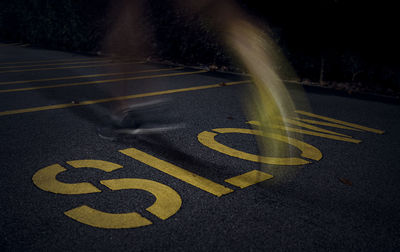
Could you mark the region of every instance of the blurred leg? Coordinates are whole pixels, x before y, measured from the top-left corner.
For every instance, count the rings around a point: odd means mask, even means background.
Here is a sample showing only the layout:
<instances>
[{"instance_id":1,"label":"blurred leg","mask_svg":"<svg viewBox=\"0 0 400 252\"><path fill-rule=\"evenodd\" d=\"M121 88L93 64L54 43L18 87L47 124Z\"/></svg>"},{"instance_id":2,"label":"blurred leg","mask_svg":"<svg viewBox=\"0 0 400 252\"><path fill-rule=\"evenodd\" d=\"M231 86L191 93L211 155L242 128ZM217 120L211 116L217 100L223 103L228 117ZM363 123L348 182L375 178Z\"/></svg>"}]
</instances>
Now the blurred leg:
<instances>
[{"instance_id":1,"label":"blurred leg","mask_svg":"<svg viewBox=\"0 0 400 252\"><path fill-rule=\"evenodd\" d=\"M219 32L221 39L234 55L238 63L242 65L251 76L254 84L252 95L244 97L242 99L243 104L252 120L256 120L260 122L260 129L266 134L273 132L282 136L289 142L291 138L288 137L290 132L286 131L284 127L277 129L276 125L286 126L286 124L283 118L289 118L294 115L295 108L288 91L279 76L278 69L284 69L292 74L294 73L283 55L280 55L280 50L266 31L257 26L250 16L246 15L233 0L216 1L210 0L176 0L177 4L200 14L205 18L209 19L214 26ZM269 156L279 157L287 154L292 155L289 150L289 146L282 146L273 141L269 141L263 137L258 138L260 152L264 155L267 150Z\"/></svg>"},{"instance_id":2,"label":"blurred leg","mask_svg":"<svg viewBox=\"0 0 400 252\"><path fill-rule=\"evenodd\" d=\"M136 60L141 60L150 55L150 49L147 42L151 41L152 32L148 25L148 21L146 16L144 16L146 6L144 0L115 0L111 2L109 17L111 24L103 44L103 52L123 61ZM164 99L155 98L144 102L138 103L133 100L123 100L112 103L110 109L109 124L105 127L100 128L99 135L108 138L113 139L115 135L122 134L136 134L153 133L173 128L171 125L165 126L157 125L163 116L165 117L164 111L167 105ZM151 82L147 81L145 83L152 86L144 86L143 83L135 81L124 81L126 82L116 84L111 90L112 96L122 96L132 94L130 90L130 85L135 85L135 92L144 93L160 87ZM118 67L118 71L127 74L137 71L138 67L133 64L122 64Z\"/></svg>"},{"instance_id":3,"label":"blurred leg","mask_svg":"<svg viewBox=\"0 0 400 252\"><path fill-rule=\"evenodd\" d=\"M149 49L146 45L146 38L151 32L147 27L145 17L142 16L144 5L144 1L140 0L113 0L110 4L108 19L110 20L110 25L103 43L103 52L123 61L132 61L142 59L149 53ZM120 96L126 94L129 85L128 81L125 81L121 84L115 85L111 92L113 96ZM131 101L124 100L113 103L112 109L114 113L125 108L131 104ZM121 64L118 68L118 72L127 73L136 71L137 69L134 64Z\"/></svg>"}]
</instances>

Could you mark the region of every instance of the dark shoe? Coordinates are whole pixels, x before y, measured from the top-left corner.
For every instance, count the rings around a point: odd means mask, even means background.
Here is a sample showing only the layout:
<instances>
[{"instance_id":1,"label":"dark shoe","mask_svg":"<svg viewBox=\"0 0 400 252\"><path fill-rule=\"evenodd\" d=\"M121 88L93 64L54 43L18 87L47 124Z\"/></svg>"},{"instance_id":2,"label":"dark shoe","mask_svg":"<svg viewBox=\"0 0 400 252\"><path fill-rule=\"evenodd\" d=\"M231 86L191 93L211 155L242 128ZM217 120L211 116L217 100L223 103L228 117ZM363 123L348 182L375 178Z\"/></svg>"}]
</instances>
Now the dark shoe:
<instances>
[{"instance_id":1,"label":"dark shoe","mask_svg":"<svg viewBox=\"0 0 400 252\"><path fill-rule=\"evenodd\" d=\"M163 116L165 120L166 115L165 111L168 107L168 100L162 99L157 99L142 103L134 104L115 113L110 116L106 126L97 128L97 133L101 138L113 141L119 137L125 135L160 134L171 130L183 128L185 124L172 124L163 122Z\"/></svg>"},{"instance_id":2,"label":"dark shoe","mask_svg":"<svg viewBox=\"0 0 400 252\"><path fill-rule=\"evenodd\" d=\"M147 126L148 127L128 128L119 128L105 127L101 127L97 128L97 134L102 138L106 140L112 141L116 141L119 137L121 137L129 135L143 135L156 134L160 134L173 130L184 128L185 124L172 124L168 125L155 125L151 127Z\"/></svg>"}]
</instances>

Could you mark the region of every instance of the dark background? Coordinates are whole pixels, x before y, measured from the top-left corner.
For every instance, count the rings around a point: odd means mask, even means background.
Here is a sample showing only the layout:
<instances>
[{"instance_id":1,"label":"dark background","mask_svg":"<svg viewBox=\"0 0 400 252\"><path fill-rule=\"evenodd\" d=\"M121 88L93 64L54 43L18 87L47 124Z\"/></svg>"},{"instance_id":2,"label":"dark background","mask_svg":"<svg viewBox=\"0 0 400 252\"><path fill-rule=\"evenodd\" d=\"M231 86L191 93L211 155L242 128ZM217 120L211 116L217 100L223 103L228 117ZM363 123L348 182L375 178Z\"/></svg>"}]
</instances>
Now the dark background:
<instances>
[{"instance_id":1,"label":"dark background","mask_svg":"<svg viewBox=\"0 0 400 252\"><path fill-rule=\"evenodd\" d=\"M279 45L297 73L298 80L304 82L315 82L321 85L337 89L343 89L349 92L371 92L394 96L400 94L399 53L398 46L400 39L396 37L397 25L396 9L393 3L381 1L331 0L291 1L287 0L271 1L237 0L238 4L260 24L268 24L267 30ZM110 30L113 20L109 13L111 8L118 1L104 0L91 1L83 0L1 0L0 5L0 40L7 42L19 42L47 48L93 53L101 51L105 34ZM143 12L143 24L150 27L154 36L146 42L152 50L150 57L184 64L225 66L239 72L241 67L234 64L229 54L219 42L217 33L206 20L184 10L174 7L172 0L147 0Z\"/></svg>"}]
</instances>

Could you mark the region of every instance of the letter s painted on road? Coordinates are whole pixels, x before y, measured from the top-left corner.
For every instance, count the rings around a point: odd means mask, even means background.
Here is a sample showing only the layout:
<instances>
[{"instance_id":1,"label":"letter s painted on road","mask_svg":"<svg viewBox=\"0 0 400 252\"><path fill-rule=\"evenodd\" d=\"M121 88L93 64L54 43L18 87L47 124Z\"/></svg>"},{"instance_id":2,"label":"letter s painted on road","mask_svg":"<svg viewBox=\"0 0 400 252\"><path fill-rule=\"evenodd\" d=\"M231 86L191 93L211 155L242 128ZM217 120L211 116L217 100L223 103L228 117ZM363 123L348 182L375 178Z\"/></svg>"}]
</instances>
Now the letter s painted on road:
<instances>
[{"instance_id":1,"label":"letter s painted on road","mask_svg":"<svg viewBox=\"0 0 400 252\"><path fill-rule=\"evenodd\" d=\"M122 179L102 180L99 182L113 191L120 190L135 189L147 191L156 197L154 204L145 209L164 221L176 213L180 208L182 203L180 195L173 189L163 184L151 180L134 178L120 178ZM97 210L85 205L83 205L64 212L65 215L77 221L94 227L118 229L125 228L134 228L153 224L150 220L146 219L136 212L117 214L108 213ZM68 170L57 163L38 170L32 177L33 183L42 190L58 194L64 194L71 195L95 193L100 193L101 191L93 185L85 182L79 183L64 183L57 180L56 176L61 173ZM66 162L74 168L93 168L108 172L123 168L120 165L102 160L77 160Z\"/></svg>"}]
</instances>

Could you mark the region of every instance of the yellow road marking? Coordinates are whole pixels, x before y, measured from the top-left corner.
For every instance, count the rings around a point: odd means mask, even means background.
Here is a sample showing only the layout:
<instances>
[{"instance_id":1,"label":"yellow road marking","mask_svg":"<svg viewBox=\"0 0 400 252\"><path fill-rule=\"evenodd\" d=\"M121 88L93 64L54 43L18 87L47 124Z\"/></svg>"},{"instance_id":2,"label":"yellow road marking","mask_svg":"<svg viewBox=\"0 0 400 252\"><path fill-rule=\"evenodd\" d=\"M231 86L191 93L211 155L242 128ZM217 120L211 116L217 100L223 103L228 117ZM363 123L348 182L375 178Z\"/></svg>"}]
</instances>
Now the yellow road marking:
<instances>
[{"instance_id":1,"label":"yellow road marking","mask_svg":"<svg viewBox=\"0 0 400 252\"><path fill-rule=\"evenodd\" d=\"M124 179L103 180L99 182L114 191L116 190L135 189L144 190L152 194L157 198L153 205L147 208L146 210L160 218L160 219L165 220L176 213L180 208L182 203L180 195L176 191L169 187L165 185L151 180L131 178L122 178Z\"/></svg>"},{"instance_id":2,"label":"yellow road marking","mask_svg":"<svg viewBox=\"0 0 400 252\"><path fill-rule=\"evenodd\" d=\"M0 112L0 116L10 115L42 111L58 109L73 107L90 105L94 104L125 100L154 96L169 94L207 89L214 88L218 88L223 87L219 83L218 84L214 84L194 87L161 91L146 93L125 96L115 97L108 98L95 100L83 101L78 104L71 104L73 103L51 105L45 106L20 109L4 111ZM252 82L247 80L245 81L238 81L225 83L226 86L241 84L250 83Z\"/></svg>"},{"instance_id":3,"label":"yellow road marking","mask_svg":"<svg viewBox=\"0 0 400 252\"><path fill-rule=\"evenodd\" d=\"M295 112L299 114L305 115L311 117L318 118L323 120L340 124L344 125L358 129L378 134L384 134L384 131L376 129L363 126L353 123L351 123L335 119L324 116L319 115L304 111L296 110Z\"/></svg>"},{"instance_id":4,"label":"yellow road marking","mask_svg":"<svg viewBox=\"0 0 400 252\"><path fill-rule=\"evenodd\" d=\"M182 202L180 195L173 189L163 184L151 180L134 178L124 178L120 179L103 180L99 182L113 191L120 190L136 189L146 191L155 196L156 200L150 207L145 209L163 220L165 220L176 213L180 209ZM105 228L130 228L139 227L152 224L152 222L135 212L128 213L114 214L104 212L97 210L85 205L64 212L65 215L79 222L96 227ZM56 176L61 173L68 170L57 164L53 164L38 171L33 175L32 180L35 185L42 190L58 194L79 194L98 193L102 192L90 183L64 183L57 180ZM66 162L75 168L92 168L101 170L107 172L111 172L121 168L121 165L106 161L100 160L75 160Z\"/></svg>"},{"instance_id":5,"label":"yellow road marking","mask_svg":"<svg viewBox=\"0 0 400 252\"><path fill-rule=\"evenodd\" d=\"M303 165L311 162L301 158L291 157L270 157L257 155L237 150L220 143L215 140L217 134L213 132L204 131L198 134L198 141L204 145L212 149L227 155L238 158L246 160L255 162L259 162L267 164L278 165ZM241 128L219 128L212 130L219 133L238 133L256 135L265 137L269 138L286 143L295 147L302 151L301 155L302 157L318 161L322 158L322 153L316 147L293 138L285 137L281 135L272 133L265 134L261 131Z\"/></svg>"},{"instance_id":6,"label":"yellow road marking","mask_svg":"<svg viewBox=\"0 0 400 252\"><path fill-rule=\"evenodd\" d=\"M106 60L96 60L77 62L68 62L54 63L38 64L28 65L10 66L0 66L0 69L10 69L31 67L44 66L48 66L65 65L79 64L92 63L103 63L113 61L109 59L110 60L104 59Z\"/></svg>"},{"instance_id":7,"label":"yellow road marking","mask_svg":"<svg viewBox=\"0 0 400 252\"><path fill-rule=\"evenodd\" d=\"M99 169L106 172L110 172L123 168L122 166L114 163L101 160L75 160L73 161L67 161L67 165L68 164L75 168L92 168Z\"/></svg>"},{"instance_id":8,"label":"yellow road marking","mask_svg":"<svg viewBox=\"0 0 400 252\"><path fill-rule=\"evenodd\" d=\"M287 127L280 125L272 125L271 127L288 131L299 133L307 135L317 136L320 137L325 138L342 141L354 143L358 143L357 144L361 142L361 140L350 138L352 137L345 137L334 135L327 134L318 132L301 129L291 127ZM260 122L256 121L249 121L248 123L253 125L260 126Z\"/></svg>"},{"instance_id":9,"label":"yellow road marking","mask_svg":"<svg viewBox=\"0 0 400 252\"><path fill-rule=\"evenodd\" d=\"M320 137L325 138L342 141L354 143L358 143L362 142L361 140L345 137L344 137L333 135L322 133L306 130L289 127L280 126L276 125L277 126L272 126L279 129L283 129L288 131L295 132L307 135L311 135Z\"/></svg>"},{"instance_id":10,"label":"yellow road marking","mask_svg":"<svg viewBox=\"0 0 400 252\"><path fill-rule=\"evenodd\" d=\"M174 165L170 163L147 154L137 149L133 148L128 149L120 150L120 152L137 160L152 167L172 176L185 182L201 189L214 195L218 197L233 192L233 190L223 186L210 180L193 173Z\"/></svg>"},{"instance_id":11,"label":"yellow road marking","mask_svg":"<svg viewBox=\"0 0 400 252\"><path fill-rule=\"evenodd\" d=\"M8 89L0 90L0 93L18 92L23 91L27 91L43 89L66 87L77 86L95 84L112 83L130 80L135 80L150 79L155 78L168 77L186 75L207 72L207 70L199 70L201 71L187 72L174 73L166 74L155 75L139 76L131 77L115 79L111 79L101 80L82 82L72 83L60 84L52 85L40 86L24 88L12 89Z\"/></svg>"},{"instance_id":12,"label":"yellow road marking","mask_svg":"<svg viewBox=\"0 0 400 252\"><path fill-rule=\"evenodd\" d=\"M40 79L30 80L14 81L4 82L0 82L0 85L4 85L19 84L26 83L43 82L61 80L77 79L86 78L99 77L108 76L112 76L130 74L142 73L153 72L163 71L170 70L177 70L184 69L184 67L175 67L173 68L152 69L138 71L128 72L109 73L99 74L84 75L70 76L51 78Z\"/></svg>"},{"instance_id":13,"label":"yellow road marking","mask_svg":"<svg viewBox=\"0 0 400 252\"><path fill-rule=\"evenodd\" d=\"M338 128L350 130L357 131L362 131L359 129L353 128L338 124L334 123L330 123L326 122L313 120L301 118L296 117L295 119L301 121L313 124L325 126Z\"/></svg>"},{"instance_id":14,"label":"yellow road marking","mask_svg":"<svg viewBox=\"0 0 400 252\"><path fill-rule=\"evenodd\" d=\"M227 179L224 181L238 187L242 188L242 189L260 182L273 178L274 177L270 174L256 170L252 170L252 171Z\"/></svg>"},{"instance_id":15,"label":"yellow road marking","mask_svg":"<svg viewBox=\"0 0 400 252\"><path fill-rule=\"evenodd\" d=\"M34 184L40 189L54 193L63 194L79 194L96 193L101 191L91 184L86 182L82 183L64 183L57 180L56 176L61 173L68 170L67 169L58 164L54 164L40 170L36 172L32 178ZM98 169L107 172L111 172L118 169L123 167L114 163L101 160L75 160L73 161L67 161L68 164L75 168L89 168Z\"/></svg>"},{"instance_id":16,"label":"yellow road marking","mask_svg":"<svg viewBox=\"0 0 400 252\"><path fill-rule=\"evenodd\" d=\"M102 192L91 184L86 182L80 183L64 183L57 180L56 176L62 172L68 170L58 164L55 164L44 168L36 172L32 178L33 182L36 186L42 190L58 194L84 194Z\"/></svg>"},{"instance_id":17,"label":"yellow road marking","mask_svg":"<svg viewBox=\"0 0 400 252\"><path fill-rule=\"evenodd\" d=\"M67 216L77 221L94 227L112 229L135 228L150 225L153 223L136 212L129 213L117 214L107 213L97 210L85 205L84 205L65 212L63 213Z\"/></svg>"},{"instance_id":18,"label":"yellow road marking","mask_svg":"<svg viewBox=\"0 0 400 252\"><path fill-rule=\"evenodd\" d=\"M344 137L352 138L353 137L343 134L328 130L315 126L300 122L300 121L293 120L291 119L283 118L283 120L293 125L299 126L305 128L329 134L336 135Z\"/></svg>"},{"instance_id":19,"label":"yellow road marking","mask_svg":"<svg viewBox=\"0 0 400 252\"><path fill-rule=\"evenodd\" d=\"M74 58L68 57L70 58L58 59L40 60L30 61L4 62L0 62L0 65L14 65L21 64L36 63L55 62L63 62L76 61L74 62L88 61L91 59L89 58ZM102 57L104 58L100 57L99 58L111 60L115 58L107 57L108 58ZM92 60L96 60L98 59L94 59ZM1 48L1 44L0 46Z\"/></svg>"},{"instance_id":20,"label":"yellow road marking","mask_svg":"<svg viewBox=\"0 0 400 252\"><path fill-rule=\"evenodd\" d=\"M52 70L63 69L85 68L92 68L104 66L119 65L133 64L137 64L144 63L144 61L141 61L137 62L126 62L122 63L122 62L117 63L113 63L94 65L75 66L60 67L44 68L40 68L26 69L14 70L0 71L0 73L6 73L19 72L38 71Z\"/></svg>"}]
</instances>

